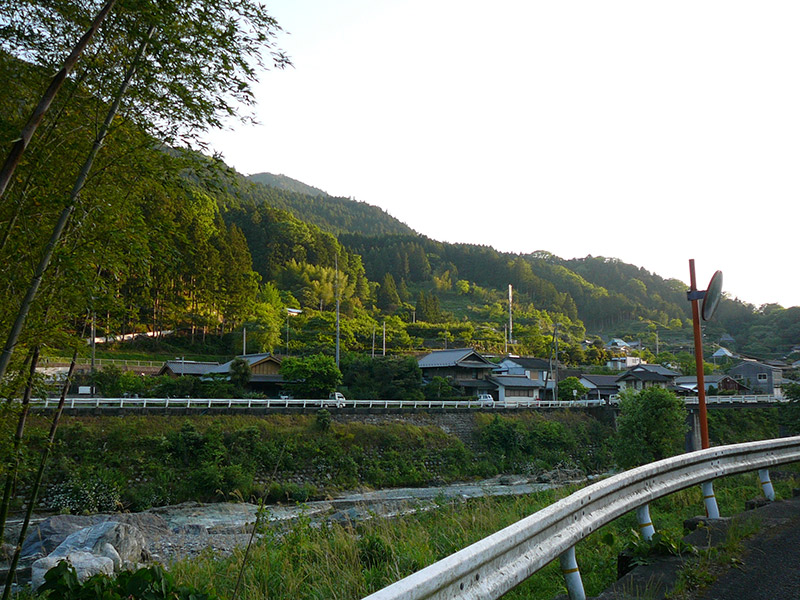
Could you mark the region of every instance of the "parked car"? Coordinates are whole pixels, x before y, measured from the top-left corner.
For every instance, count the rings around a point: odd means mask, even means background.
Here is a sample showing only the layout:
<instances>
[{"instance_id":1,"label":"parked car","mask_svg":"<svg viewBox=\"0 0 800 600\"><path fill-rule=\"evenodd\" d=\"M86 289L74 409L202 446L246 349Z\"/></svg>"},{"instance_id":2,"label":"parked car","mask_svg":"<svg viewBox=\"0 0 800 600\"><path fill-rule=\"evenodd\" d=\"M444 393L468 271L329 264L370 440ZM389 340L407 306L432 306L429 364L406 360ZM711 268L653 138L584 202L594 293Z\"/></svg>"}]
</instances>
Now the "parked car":
<instances>
[{"instance_id":1,"label":"parked car","mask_svg":"<svg viewBox=\"0 0 800 600\"><path fill-rule=\"evenodd\" d=\"M291 394L284 392L283 392L279 394L279 399L284 400L288 400L293 399L293 396Z\"/></svg>"},{"instance_id":2,"label":"parked car","mask_svg":"<svg viewBox=\"0 0 800 600\"><path fill-rule=\"evenodd\" d=\"M490 406L494 404L494 399L492 395L488 393L482 393L478 395L478 400L482 406Z\"/></svg>"},{"instance_id":3,"label":"parked car","mask_svg":"<svg viewBox=\"0 0 800 600\"><path fill-rule=\"evenodd\" d=\"M341 408L345 406L346 400L345 396L339 392L332 392L329 396L329 398L323 402L323 407L330 407Z\"/></svg>"}]
</instances>

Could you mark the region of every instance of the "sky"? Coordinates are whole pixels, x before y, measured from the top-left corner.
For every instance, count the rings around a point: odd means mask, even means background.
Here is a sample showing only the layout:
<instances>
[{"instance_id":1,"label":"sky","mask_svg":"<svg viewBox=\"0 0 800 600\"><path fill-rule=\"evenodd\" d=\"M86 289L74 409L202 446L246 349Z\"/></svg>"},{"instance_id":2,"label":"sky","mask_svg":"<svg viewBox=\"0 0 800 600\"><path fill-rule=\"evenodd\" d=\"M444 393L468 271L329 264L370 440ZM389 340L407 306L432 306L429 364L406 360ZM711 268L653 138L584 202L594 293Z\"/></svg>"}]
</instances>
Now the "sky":
<instances>
[{"instance_id":1,"label":"sky","mask_svg":"<svg viewBox=\"0 0 800 600\"><path fill-rule=\"evenodd\" d=\"M256 88L258 126L236 124L207 138L212 148L241 173L280 173L330 193L377 205L422 234L441 241L483 244L516 254L544 250L564 258L595 256L615 257L666 277L689 282L689 258L696 260L698 287L703 290L716 269L724 272L724 292L753 304L800 305L800 284L795 269L800 163L800 4L796 0L763 2L722 1L512 0L266 0L267 8L284 29L277 42L293 60L293 69L265 72Z\"/></svg>"}]
</instances>

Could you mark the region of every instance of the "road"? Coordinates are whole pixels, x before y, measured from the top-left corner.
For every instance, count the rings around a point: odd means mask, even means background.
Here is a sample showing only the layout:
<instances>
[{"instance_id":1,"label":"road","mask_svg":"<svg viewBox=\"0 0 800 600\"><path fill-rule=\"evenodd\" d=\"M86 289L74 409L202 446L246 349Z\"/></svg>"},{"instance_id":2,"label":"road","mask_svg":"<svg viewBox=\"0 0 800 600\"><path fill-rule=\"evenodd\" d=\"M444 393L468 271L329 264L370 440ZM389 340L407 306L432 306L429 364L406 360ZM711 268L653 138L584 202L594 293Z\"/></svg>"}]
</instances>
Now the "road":
<instances>
[{"instance_id":1,"label":"road","mask_svg":"<svg viewBox=\"0 0 800 600\"><path fill-rule=\"evenodd\" d=\"M758 524L758 532L742 542L743 550L733 565L718 565L712 574L714 582L701 591L675 597L684 600L800 600L800 497L767 504L751 511L747 511L706 528L696 530L684 539L699 548L707 547L710 538L711 545L717 547L725 540L727 529L733 521L741 523L754 518ZM683 563L678 557L669 557L662 560L638 567L623 577L594 600L632 600L640 598L659 600L672 597L667 593L675 587Z\"/></svg>"},{"instance_id":2,"label":"road","mask_svg":"<svg viewBox=\"0 0 800 600\"><path fill-rule=\"evenodd\" d=\"M744 542L745 550L741 558L743 563L737 568L729 568L707 589L695 596L693 600L795 600L800 599L800 498L772 503L753 511L760 522L760 532Z\"/></svg>"}]
</instances>

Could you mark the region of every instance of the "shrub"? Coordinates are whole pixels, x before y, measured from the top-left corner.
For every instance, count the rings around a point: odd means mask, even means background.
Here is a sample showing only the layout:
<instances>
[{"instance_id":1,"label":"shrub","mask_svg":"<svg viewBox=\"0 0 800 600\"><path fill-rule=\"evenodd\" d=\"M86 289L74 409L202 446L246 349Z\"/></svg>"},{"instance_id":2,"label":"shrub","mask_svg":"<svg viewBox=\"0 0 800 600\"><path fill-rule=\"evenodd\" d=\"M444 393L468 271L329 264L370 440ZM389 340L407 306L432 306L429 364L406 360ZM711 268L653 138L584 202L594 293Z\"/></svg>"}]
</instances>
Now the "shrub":
<instances>
[{"instance_id":1,"label":"shrub","mask_svg":"<svg viewBox=\"0 0 800 600\"><path fill-rule=\"evenodd\" d=\"M683 448L684 434L687 428L685 404L673 393L663 388L650 388L637 393L622 392L614 446L614 456L619 466L624 469L663 459L681 452Z\"/></svg>"},{"instance_id":2,"label":"shrub","mask_svg":"<svg viewBox=\"0 0 800 600\"><path fill-rule=\"evenodd\" d=\"M332 419L331 414L329 411L323 408L317 411L316 416L316 420L315 422L317 429L324 432L330 429Z\"/></svg>"},{"instance_id":3,"label":"shrub","mask_svg":"<svg viewBox=\"0 0 800 600\"><path fill-rule=\"evenodd\" d=\"M89 471L79 471L64 482L55 484L50 487L45 503L48 509L58 511L67 511L73 514L103 512L118 510L122 506L121 497L121 486L107 474L102 474Z\"/></svg>"},{"instance_id":4,"label":"shrub","mask_svg":"<svg viewBox=\"0 0 800 600\"><path fill-rule=\"evenodd\" d=\"M78 579L76 570L65 560L45 573L45 582L39 589L39 593L49 598L63 600L83 600L89 598L101 598L105 600L214 600L218 597L213 593L187 586L176 586L173 577L158 565L140 569L134 572L126 571L119 573L115 579L103 574L94 575L82 583Z\"/></svg>"}]
</instances>

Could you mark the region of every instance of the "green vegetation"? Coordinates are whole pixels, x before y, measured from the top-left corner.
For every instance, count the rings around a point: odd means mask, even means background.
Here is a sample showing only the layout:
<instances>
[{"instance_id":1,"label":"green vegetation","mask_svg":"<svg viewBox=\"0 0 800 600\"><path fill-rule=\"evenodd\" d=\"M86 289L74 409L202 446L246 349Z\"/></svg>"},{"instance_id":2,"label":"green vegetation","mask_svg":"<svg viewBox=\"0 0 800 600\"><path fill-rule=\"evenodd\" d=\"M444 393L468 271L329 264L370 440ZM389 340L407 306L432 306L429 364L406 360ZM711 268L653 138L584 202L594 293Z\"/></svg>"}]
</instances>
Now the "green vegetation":
<instances>
[{"instance_id":1,"label":"green vegetation","mask_svg":"<svg viewBox=\"0 0 800 600\"><path fill-rule=\"evenodd\" d=\"M524 472L551 469L555 467L576 468L592 473L604 470L612 466L609 445L612 434L612 427L582 413L565 411L546 416L535 412L513 417L481 414L475 416L479 425L478 435L482 445L487 451L483 468L490 474L509 472Z\"/></svg>"},{"instance_id":2,"label":"green vegetation","mask_svg":"<svg viewBox=\"0 0 800 600\"><path fill-rule=\"evenodd\" d=\"M611 469L621 448L627 451L618 461L641 450L622 424L617 435L608 424L579 411L533 412L511 416L480 413L460 418L473 419L473 435L468 444L437 427L393 421L376 424L335 421L328 410L320 410L315 415L229 416L180 416L64 417L45 477L43 499L50 508L78 513L101 510L135 510L188 500L209 501L243 498L256 501L263 496L272 502L317 499L338 490L366 487L418 486L511 473L539 473L556 469L577 469L590 474ZM710 411L712 444L770 438L778 426L778 414L771 410ZM45 442L48 424L42 416L31 416L23 447L17 488L22 492L31 485L41 447ZM7 430L1 464L4 468L10 456L14 417L1 420ZM735 431L736 440L724 437Z\"/></svg>"},{"instance_id":3,"label":"green vegetation","mask_svg":"<svg viewBox=\"0 0 800 600\"><path fill-rule=\"evenodd\" d=\"M348 526L331 524L318 528L308 526L308 521L298 522L282 535L270 530L252 549L244 574L241 598L245 600L260 598L360 598L397 580L549 505L574 490L566 489L512 498L493 497L457 502L442 502L436 510L388 520L374 519ZM636 516L629 512L577 545L577 557L588 596L596 595L616 580L616 561L618 553L636 542ZM664 545L681 550L679 540L684 535L682 523L685 518L704 513L700 487L685 490L651 503L651 515ZM240 551L226 560L209 555L197 560L181 562L171 567L176 579L191 584L214 582L214 591L222 597L229 597L241 568L242 555ZM723 515L741 512L745 500L761 494L756 475L750 474L718 480L715 490ZM553 562L504 597L548 600L565 591L558 561ZM777 481L779 497L787 497L797 480Z\"/></svg>"},{"instance_id":4,"label":"green vegetation","mask_svg":"<svg viewBox=\"0 0 800 600\"><path fill-rule=\"evenodd\" d=\"M617 434L614 445L614 456L619 467L626 469L666 458L682 452L683 448L687 412L684 402L668 390L660 388L649 388L639 392L627 390L620 394L620 411L617 421Z\"/></svg>"},{"instance_id":5,"label":"green vegetation","mask_svg":"<svg viewBox=\"0 0 800 600\"><path fill-rule=\"evenodd\" d=\"M307 398L327 398L328 394L333 391L342 379L342 375L333 358L321 354L302 358L290 357L285 358L279 370L287 383L287 388L298 397Z\"/></svg>"},{"instance_id":6,"label":"green vegetation","mask_svg":"<svg viewBox=\"0 0 800 600\"><path fill-rule=\"evenodd\" d=\"M75 569L66 562L61 562L45 574L45 584L38 590L37 597L65 600L90 600L94 599L113 600L214 600L218 597L212 593L207 593L190 586L176 586L173 577L160 566L156 565L134 571L122 571L113 578L103 574L95 575L83 582L79 582Z\"/></svg>"},{"instance_id":7,"label":"green vegetation","mask_svg":"<svg viewBox=\"0 0 800 600\"><path fill-rule=\"evenodd\" d=\"M390 421L380 424L334 422L329 411L319 411L316 415L230 416L181 417L175 416L65 417L57 436L52 461L45 474L45 493L42 497L50 509L78 513L105 510L136 510L188 500L208 501L242 498L256 501L264 496L269 502L315 500L337 490L370 487L420 486L512 472L534 473L567 467L593 473L611 468L609 449L610 427L583 413L532 414L511 417L480 415L462 417L474 420L474 437L470 445L436 427ZM28 488L36 453L45 439L46 421L34 416L29 427L18 486L23 490Z\"/></svg>"}]
</instances>

